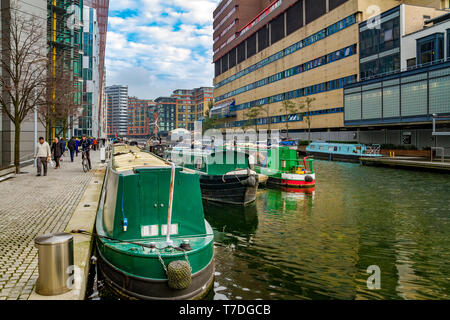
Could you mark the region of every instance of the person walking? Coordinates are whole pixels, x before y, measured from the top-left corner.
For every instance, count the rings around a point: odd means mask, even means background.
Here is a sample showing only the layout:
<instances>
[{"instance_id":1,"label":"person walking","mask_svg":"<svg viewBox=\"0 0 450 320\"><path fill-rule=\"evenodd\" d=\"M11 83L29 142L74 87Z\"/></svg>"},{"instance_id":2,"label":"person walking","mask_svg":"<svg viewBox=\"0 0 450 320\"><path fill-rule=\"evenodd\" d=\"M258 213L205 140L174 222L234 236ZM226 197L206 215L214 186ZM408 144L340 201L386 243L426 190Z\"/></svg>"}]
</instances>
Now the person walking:
<instances>
[{"instance_id":1,"label":"person walking","mask_svg":"<svg viewBox=\"0 0 450 320\"><path fill-rule=\"evenodd\" d=\"M36 163L37 171L37 175L35 176L41 176L41 166L43 166L44 176L48 175L47 174L47 164L50 159L51 155L51 152L49 144L45 141L43 137L40 137L35 152Z\"/></svg>"},{"instance_id":2,"label":"person walking","mask_svg":"<svg viewBox=\"0 0 450 320\"><path fill-rule=\"evenodd\" d=\"M60 168L60 159L63 153L62 150L62 145L59 141L58 138L55 138L53 144L52 142L51 151L53 153L53 157L55 161L56 164L55 169Z\"/></svg>"},{"instance_id":3,"label":"person walking","mask_svg":"<svg viewBox=\"0 0 450 320\"><path fill-rule=\"evenodd\" d=\"M62 138L61 136L60 141L62 152L62 157L63 157L65 152L66 146L66 142L63 136Z\"/></svg>"},{"instance_id":4,"label":"person walking","mask_svg":"<svg viewBox=\"0 0 450 320\"><path fill-rule=\"evenodd\" d=\"M68 148L70 152L71 162L74 162L74 157L75 151L77 147L75 138L73 137L69 140L68 144Z\"/></svg>"},{"instance_id":5,"label":"person walking","mask_svg":"<svg viewBox=\"0 0 450 320\"><path fill-rule=\"evenodd\" d=\"M97 151L97 146L98 142L97 138L94 138L93 141L93 147L94 151Z\"/></svg>"},{"instance_id":6,"label":"person walking","mask_svg":"<svg viewBox=\"0 0 450 320\"><path fill-rule=\"evenodd\" d=\"M79 150L80 140L77 138L75 142L76 142L76 157L78 157Z\"/></svg>"},{"instance_id":7,"label":"person walking","mask_svg":"<svg viewBox=\"0 0 450 320\"><path fill-rule=\"evenodd\" d=\"M81 142L80 141L80 146L83 152L85 152L85 157L86 155L89 165L89 169L92 169L91 165L90 154L90 149L92 148L92 144L91 143L86 137L87 136L83 136Z\"/></svg>"}]
</instances>

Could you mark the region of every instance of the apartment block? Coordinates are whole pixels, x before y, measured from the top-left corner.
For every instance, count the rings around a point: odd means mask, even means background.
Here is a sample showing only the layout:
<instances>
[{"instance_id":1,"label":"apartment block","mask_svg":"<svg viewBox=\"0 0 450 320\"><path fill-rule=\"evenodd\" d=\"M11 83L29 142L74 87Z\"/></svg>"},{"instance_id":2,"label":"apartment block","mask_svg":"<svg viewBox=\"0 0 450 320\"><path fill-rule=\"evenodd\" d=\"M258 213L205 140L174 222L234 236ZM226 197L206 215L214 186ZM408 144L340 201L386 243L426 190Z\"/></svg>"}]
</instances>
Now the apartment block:
<instances>
[{"instance_id":1,"label":"apartment block","mask_svg":"<svg viewBox=\"0 0 450 320\"><path fill-rule=\"evenodd\" d=\"M128 97L128 137L145 138L149 138L152 132L150 129L150 122L153 117L152 112L156 106L155 102L151 100L145 100L139 99L135 97Z\"/></svg>"},{"instance_id":2,"label":"apartment block","mask_svg":"<svg viewBox=\"0 0 450 320\"><path fill-rule=\"evenodd\" d=\"M176 99L176 128L184 128L190 131L194 131L194 125L195 121L204 119L205 113L208 109L208 105L213 99L213 87L202 87L190 90L184 90L180 89L173 92L172 97Z\"/></svg>"},{"instance_id":3,"label":"apartment block","mask_svg":"<svg viewBox=\"0 0 450 320\"><path fill-rule=\"evenodd\" d=\"M107 117L108 137L112 138L115 137L125 137L128 133L128 86L124 85L115 85L106 87L107 103Z\"/></svg>"},{"instance_id":4,"label":"apartment block","mask_svg":"<svg viewBox=\"0 0 450 320\"><path fill-rule=\"evenodd\" d=\"M159 97L155 99L156 105L151 111L152 116L150 130L154 133L158 132L159 135L163 136L167 136L172 130L176 129L176 121L177 99L173 97Z\"/></svg>"}]
</instances>

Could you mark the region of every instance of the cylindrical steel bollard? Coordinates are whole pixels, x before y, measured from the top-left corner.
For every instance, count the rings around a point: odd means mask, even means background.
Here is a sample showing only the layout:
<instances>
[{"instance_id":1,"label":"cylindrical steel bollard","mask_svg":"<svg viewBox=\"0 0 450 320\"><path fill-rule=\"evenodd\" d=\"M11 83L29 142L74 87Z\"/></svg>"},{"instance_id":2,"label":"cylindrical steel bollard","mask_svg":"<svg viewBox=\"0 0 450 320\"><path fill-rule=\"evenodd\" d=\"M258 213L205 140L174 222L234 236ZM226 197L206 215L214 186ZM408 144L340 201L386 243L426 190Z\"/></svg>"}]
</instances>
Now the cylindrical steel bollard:
<instances>
[{"instance_id":1,"label":"cylindrical steel bollard","mask_svg":"<svg viewBox=\"0 0 450 320\"><path fill-rule=\"evenodd\" d=\"M36 286L36 292L41 295L49 296L54 295L58 295L69 291L73 288L74 280L74 267L73 244L73 235L66 233L58 233L54 234L38 236L35 240L35 245L38 249L38 259L39 275Z\"/></svg>"}]
</instances>

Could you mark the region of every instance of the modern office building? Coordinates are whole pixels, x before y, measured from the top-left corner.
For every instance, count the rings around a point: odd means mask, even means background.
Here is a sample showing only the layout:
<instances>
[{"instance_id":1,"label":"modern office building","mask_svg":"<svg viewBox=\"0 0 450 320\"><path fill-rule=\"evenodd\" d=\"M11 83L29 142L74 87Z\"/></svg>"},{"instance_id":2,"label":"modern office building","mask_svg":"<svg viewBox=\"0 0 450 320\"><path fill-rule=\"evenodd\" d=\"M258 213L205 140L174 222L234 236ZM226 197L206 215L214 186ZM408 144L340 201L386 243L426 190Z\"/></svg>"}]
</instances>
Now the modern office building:
<instances>
[{"instance_id":1,"label":"modern office building","mask_svg":"<svg viewBox=\"0 0 450 320\"><path fill-rule=\"evenodd\" d=\"M95 9L96 13L98 27L99 39L98 64L98 70L100 82L99 85L99 91L102 93L98 96L100 101L97 103L101 106L106 104L106 96L104 96L106 79L105 60L106 39L107 35L108 14L109 8L109 0L83 0L84 5L89 7ZM100 122L100 133L97 135L106 137L106 126L102 127ZM102 107L99 110L99 119L106 119L106 114L102 114Z\"/></svg>"},{"instance_id":2,"label":"modern office building","mask_svg":"<svg viewBox=\"0 0 450 320\"><path fill-rule=\"evenodd\" d=\"M85 135L91 137L100 137L100 101L100 86L101 82L100 75L100 39L98 22L96 9L85 5L83 8L82 41L83 46L82 67L82 77L83 81L82 90L82 110L78 120L74 122L73 136L80 136Z\"/></svg>"},{"instance_id":3,"label":"modern office building","mask_svg":"<svg viewBox=\"0 0 450 320\"><path fill-rule=\"evenodd\" d=\"M173 92L172 97L176 99L177 108L176 109L176 128L184 128L188 130L193 131L195 121L204 119L205 113L207 111L209 102L213 100L213 87L202 87L190 90L186 90L178 89Z\"/></svg>"},{"instance_id":4,"label":"modern office building","mask_svg":"<svg viewBox=\"0 0 450 320\"><path fill-rule=\"evenodd\" d=\"M157 125L157 130L159 135L163 136L167 136L172 130L176 129L176 119L177 99L173 97L158 97L155 101L157 105L150 111L152 115L151 124L150 128L153 133L155 129L155 125Z\"/></svg>"},{"instance_id":5,"label":"modern office building","mask_svg":"<svg viewBox=\"0 0 450 320\"><path fill-rule=\"evenodd\" d=\"M440 15L439 9L448 7L448 1L434 0L412 1L376 0L371 1L357 0L289 0L261 1L258 8L264 7L249 19L245 19L246 10L243 6L244 1L233 1L223 0L214 12L214 60L215 68L213 113L222 117L225 122L218 127L224 128L239 128L252 121L257 123L259 128L284 130L288 121L297 138L304 138L307 127L305 116L309 115L314 139L353 140L353 134L344 125L344 86L358 81L361 71L365 74L368 63L377 63L379 72L388 72L398 67L399 59L394 57L398 39L397 26L384 23L385 17L377 16L404 3L424 6L417 9L405 9L411 17L404 22L410 32L422 28L425 20ZM360 23L367 20L375 26L379 20L387 30L380 36L380 52L370 52L368 43L360 45ZM286 115L282 107L282 102L288 99L301 106L308 97L314 99L309 113L299 108L295 113ZM261 113L256 119L249 119L246 114L249 109L258 106L270 114ZM364 56L361 62L359 52Z\"/></svg>"},{"instance_id":6,"label":"modern office building","mask_svg":"<svg viewBox=\"0 0 450 320\"><path fill-rule=\"evenodd\" d=\"M15 9L14 5L19 5L19 14L23 14L25 18L35 17L38 24L42 24L40 29L45 36L47 33L47 0L30 0L26 1L2 0L0 10L0 39L0 54L2 61L7 61L7 47L10 42L11 35L8 27L11 17ZM14 124L0 106L0 168L7 167L14 163L14 151L15 131ZM21 127L20 150L20 159L21 163L27 163L34 158L34 130L36 124L37 136L45 136L45 130L39 121L34 122L33 112L31 112L28 118L23 122ZM43 55L45 58L47 42L44 36L42 45L43 51ZM6 74L0 64L0 76ZM0 87L0 94L5 95L4 89Z\"/></svg>"},{"instance_id":7,"label":"modern office building","mask_svg":"<svg viewBox=\"0 0 450 320\"><path fill-rule=\"evenodd\" d=\"M58 83L59 77L70 75L77 92L75 99L78 105L82 105L83 79L83 56L82 51L83 41L82 37L83 7L83 0L62 0L58 1L52 0L47 0L47 29L48 53L53 75L52 81L48 84L49 88L52 92L49 96L58 97ZM52 120L50 127L49 137L62 136L66 135L69 128L65 127L62 123L65 119ZM53 108L58 104L57 100Z\"/></svg>"},{"instance_id":8,"label":"modern office building","mask_svg":"<svg viewBox=\"0 0 450 320\"><path fill-rule=\"evenodd\" d=\"M151 100L145 100L139 99L135 97L128 97L128 137L143 138L149 138L152 132L150 129L150 122L153 116L152 113L156 104Z\"/></svg>"},{"instance_id":9,"label":"modern office building","mask_svg":"<svg viewBox=\"0 0 450 320\"><path fill-rule=\"evenodd\" d=\"M364 143L374 143L395 145L414 146L418 148L437 147L437 146L450 148L450 136L433 136L432 123L433 115L450 117L450 13L445 13L433 18L422 9L420 14L425 20L420 30L408 29L411 24L411 16L408 11L418 8L402 5L381 14L382 20L381 28L372 32L372 37L366 36L367 22L359 24L362 39L378 38L377 34L384 35L391 29L386 26L394 26L395 45L387 50L377 49L378 44L368 40L372 45L366 47L371 53L360 58L361 81L347 86L344 91L344 111L346 128L357 131L358 139ZM375 56L388 56L384 52L392 52L390 60L396 63L388 70L382 69L385 63ZM450 121L440 123L447 127L446 131L450 133Z\"/></svg>"},{"instance_id":10,"label":"modern office building","mask_svg":"<svg viewBox=\"0 0 450 320\"><path fill-rule=\"evenodd\" d=\"M107 103L107 117L108 137L112 138L115 137L125 137L128 133L128 86L124 85L115 85L106 87Z\"/></svg>"}]
</instances>

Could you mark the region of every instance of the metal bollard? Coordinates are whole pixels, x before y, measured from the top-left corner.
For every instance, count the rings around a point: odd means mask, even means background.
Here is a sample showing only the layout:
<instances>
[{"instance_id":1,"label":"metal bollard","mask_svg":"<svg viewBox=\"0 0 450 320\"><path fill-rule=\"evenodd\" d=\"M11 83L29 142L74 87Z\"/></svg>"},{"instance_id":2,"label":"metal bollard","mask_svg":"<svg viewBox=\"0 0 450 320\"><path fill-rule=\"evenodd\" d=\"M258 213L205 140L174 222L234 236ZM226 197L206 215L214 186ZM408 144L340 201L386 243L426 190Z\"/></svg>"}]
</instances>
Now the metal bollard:
<instances>
[{"instance_id":1,"label":"metal bollard","mask_svg":"<svg viewBox=\"0 0 450 320\"><path fill-rule=\"evenodd\" d=\"M39 276L36 285L36 292L41 295L49 296L62 294L71 290L74 284L74 266L73 243L73 235L66 233L58 233L54 234L38 236L35 240L35 245L38 249L38 258Z\"/></svg>"},{"instance_id":2,"label":"metal bollard","mask_svg":"<svg viewBox=\"0 0 450 320\"><path fill-rule=\"evenodd\" d=\"M106 149L107 148L104 147L100 148L100 159L102 163L105 163L106 159Z\"/></svg>"}]
</instances>

